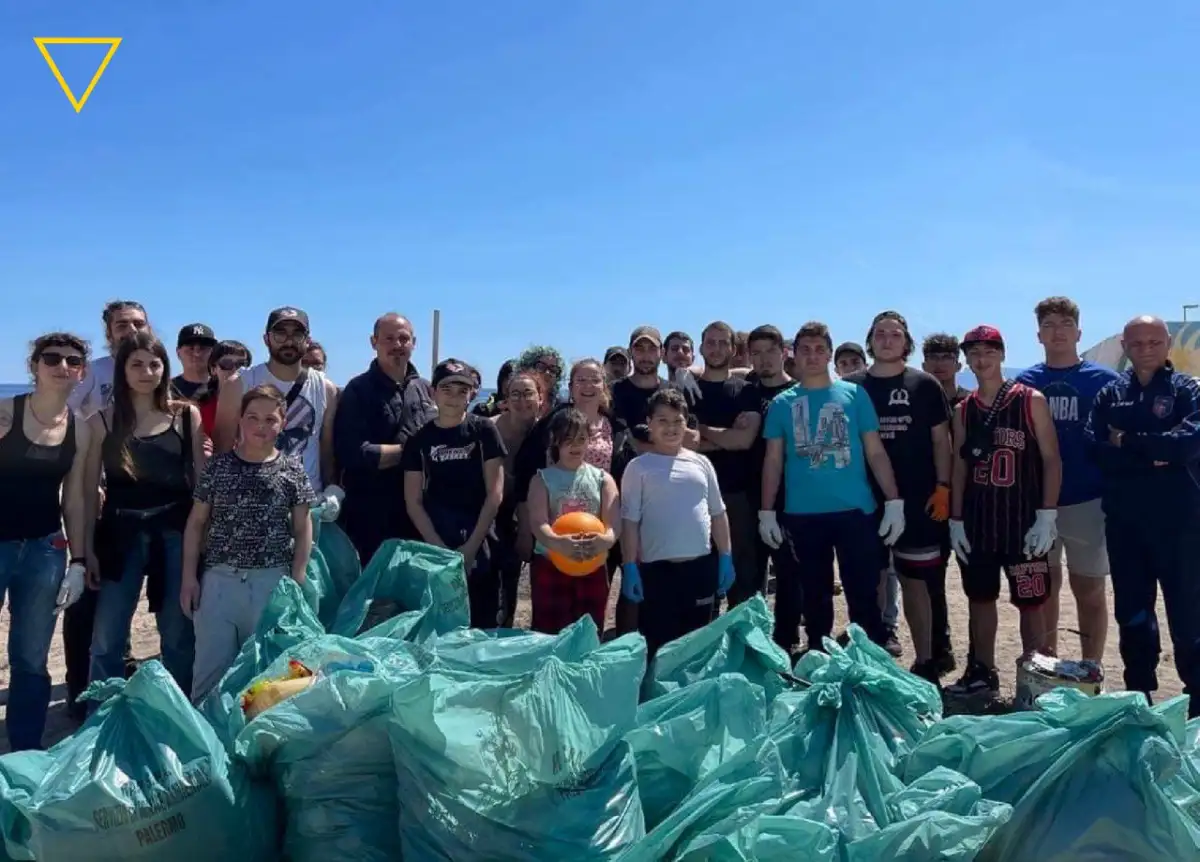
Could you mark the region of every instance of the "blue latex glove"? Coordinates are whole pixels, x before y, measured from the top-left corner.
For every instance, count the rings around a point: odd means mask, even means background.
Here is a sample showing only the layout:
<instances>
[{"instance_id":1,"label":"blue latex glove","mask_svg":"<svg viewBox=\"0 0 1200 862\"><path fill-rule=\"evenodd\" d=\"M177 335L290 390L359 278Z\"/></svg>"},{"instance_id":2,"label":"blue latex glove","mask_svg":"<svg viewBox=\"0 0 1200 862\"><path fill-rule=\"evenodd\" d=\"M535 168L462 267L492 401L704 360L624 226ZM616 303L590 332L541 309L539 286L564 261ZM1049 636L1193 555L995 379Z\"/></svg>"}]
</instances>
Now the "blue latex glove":
<instances>
[{"instance_id":1,"label":"blue latex glove","mask_svg":"<svg viewBox=\"0 0 1200 862\"><path fill-rule=\"evenodd\" d=\"M644 600L643 587L637 563L625 563L622 567L622 575L621 594L629 601L635 604L639 604Z\"/></svg>"},{"instance_id":2,"label":"blue latex glove","mask_svg":"<svg viewBox=\"0 0 1200 862\"><path fill-rule=\"evenodd\" d=\"M725 596L733 585L735 581L735 572L732 555L727 553L719 555L719 563L718 570L719 574L718 591L718 596Z\"/></svg>"}]
</instances>

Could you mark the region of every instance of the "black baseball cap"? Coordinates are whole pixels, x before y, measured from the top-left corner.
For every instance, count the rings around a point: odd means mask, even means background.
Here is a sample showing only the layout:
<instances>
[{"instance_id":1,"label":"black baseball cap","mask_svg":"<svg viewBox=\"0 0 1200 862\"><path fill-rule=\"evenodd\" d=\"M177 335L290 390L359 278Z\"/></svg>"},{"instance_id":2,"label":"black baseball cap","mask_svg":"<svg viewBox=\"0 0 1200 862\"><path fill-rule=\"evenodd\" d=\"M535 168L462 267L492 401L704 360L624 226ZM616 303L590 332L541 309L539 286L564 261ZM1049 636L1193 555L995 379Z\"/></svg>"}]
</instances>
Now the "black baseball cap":
<instances>
[{"instance_id":1,"label":"black baseball cap","mask_svg":"<svg viewBox=\"0 0 1200 862\"><path fill-rule=\"evenodd\" d=\"M202 323L193 323L184 326L180 329L177 340L177 348L192 344L200 344L210 346L214 346L217 342L214 332L210 327Z\"/></svg>"},{"instance_id":2,"label":"black baseball cap","mask_svg":"<svg viewBox=\"0 0 1200 862\"><path fill-rule=\"evenodd\" d=\"M834 362L844 353L851 353L856 355L861 358L864 363L867 361L865 350L861 345L851 342L845 342L838 346L834 352Z\"/></svg>"},{"instance_id":3,"label":"black baseball cap","mask_svg":"<svg viewBox=\"0 0 1200 862\"><path fill-rule=\"evenodd\" d=\"M628 363L630 359L629 353L626 348L619 346L612 346L606 350L604 357L604 362L607 363L615 357L621 357Z\"/></svg>"},{"instance_id":4,"label":"black baseball cap","mask_svg":"<svg viewBox=\"0 0 1200 862\"><path fill-rule=\"evenodd\" d=\"M270 312L267 321L266 328L268 332L281 322L293 322L300 326L306 333L310 332L309 318L306 312L294 307L286 306L277 308Z\"/></svg>"},{"instance_id":5,"label":"black baseball cap","mask_svg":"<svg viewBox=\"0 0 1200 862\"><path fill-rule=\"evenodd\" d=\"M629 343L631 348L640 340L647 339L651 341L658 347L662 347L663 343L662 337L660 331L655 327L647 325L643 325L634 329L631 334Z\"/></svg>"},{"instance_id":6,"label":"black baseball cap","mask_svg":"<svg viewBox=\"0 0 1200 862\"><path fill-rule=\"evenodd\" d=\"M431 382L434 389L442 382L459 382L475 388L479 387L481 379L478 371L468 364L460 360L450 358L438 364L433 373Z\"/></svg>"}]
</instances>

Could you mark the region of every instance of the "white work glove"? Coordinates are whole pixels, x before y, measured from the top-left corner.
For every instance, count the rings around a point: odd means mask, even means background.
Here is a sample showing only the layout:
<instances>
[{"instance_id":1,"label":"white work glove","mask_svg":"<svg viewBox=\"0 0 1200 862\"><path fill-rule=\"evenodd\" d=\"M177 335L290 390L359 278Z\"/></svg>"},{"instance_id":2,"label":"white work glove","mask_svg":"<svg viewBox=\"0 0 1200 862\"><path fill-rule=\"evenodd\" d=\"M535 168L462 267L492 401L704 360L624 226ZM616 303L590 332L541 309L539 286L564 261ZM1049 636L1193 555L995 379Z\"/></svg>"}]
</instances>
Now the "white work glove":
<instances>
[{"instance_id":1,"label":"white work glove","mask_svg":"<svg viewBox=\"0 0 1200 862\"><path fill-rule=\"evenodd\" d=\"M1036 513L1036 519L1034 524L1025 536L1024 551L1028 558L1044 556L1049 552L1057 537L1057 528L1056 524L1057 510L1053 509L1039 509Z\"/></svg>"},{"instance_id":2,"label":"white work glove","mask_svg":"<svg viewBox=\"0 0 1200 862\"><path fill-rule=\"evenodd\" d=\"M322 496L318 501L319 515L321 521L327 523L336 521L340 513L341 505L345 497L345 492L340 486L333 484L326 487Z\"/></svg>"},{"instance_id":3,"label":"white work glove","mask_svg":"<svg viewBox=\"0 0 1200 862\"><path fill-rule=\"evenodd\" d=\"M905 526L904 502L901 498L884 502L884 512L878 532L885 545L890 546L894 545L904 532Z\"/></svg>"},{"instance_id":4,"label":"white work glove","mask_svg":"<svg viewBox=\"0 0 1200 862\"><path fill-rule=\"evenodd\" d=\"M964 562L968 562L968 556L971 552L971 546L966 537L964 521L958 519L952 519L949 521L950 543L951 547L957 557Z\"/></svg>"},{"instance_id":5,"label":"white work glove","mask_svg":"<svg viewBox=\"0 0 1200 862\"><path fill-rule=\"evenodd\" d=\"M60 586L56 601L56 608L63 611L79 600L83 593L85 587L86 573L86 568L84 564L76 562L69 565Z\"/></svg>"},{"instance_id":6,"label":"white work glove","mask_svg":"<svg viewBox=\"0 0 1200 862\"><path fill-rule=\"evenodd\" d=\"M777 549L781 547L783 540L782 531L777 521L776 512L767 510L759 510L758 515L758 526L759 534L763 542L773 549Z\"/></svg>"}]
</instances>

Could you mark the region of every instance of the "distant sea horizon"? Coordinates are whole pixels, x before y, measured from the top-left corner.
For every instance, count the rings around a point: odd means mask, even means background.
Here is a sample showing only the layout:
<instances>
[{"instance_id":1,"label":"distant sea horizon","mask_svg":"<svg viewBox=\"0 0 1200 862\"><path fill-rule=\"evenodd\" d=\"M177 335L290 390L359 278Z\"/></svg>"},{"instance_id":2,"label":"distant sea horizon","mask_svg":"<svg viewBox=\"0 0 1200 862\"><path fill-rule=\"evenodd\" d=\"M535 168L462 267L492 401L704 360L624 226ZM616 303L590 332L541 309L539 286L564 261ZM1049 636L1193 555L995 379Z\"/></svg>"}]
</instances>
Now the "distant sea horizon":
<instances>
[{"instance_id":1,"label":"distant sea horizon","mask_svg":"<svg viewBox=\"0 0 1200 862\"><path fill-rule=\"evenodd\" d=\"M0 383L0 398L8 398L29 391L30 385L22 383ZM973 376L967 369L958 374L958 383L968 389L974 388L975 381ZM476 400L481 401L486 400L494 390L490 388L485 388L480 390ZM1006 368L1004 370L1006 377L1016 377L1024 368Z\"/></svg>"}]
</instances>

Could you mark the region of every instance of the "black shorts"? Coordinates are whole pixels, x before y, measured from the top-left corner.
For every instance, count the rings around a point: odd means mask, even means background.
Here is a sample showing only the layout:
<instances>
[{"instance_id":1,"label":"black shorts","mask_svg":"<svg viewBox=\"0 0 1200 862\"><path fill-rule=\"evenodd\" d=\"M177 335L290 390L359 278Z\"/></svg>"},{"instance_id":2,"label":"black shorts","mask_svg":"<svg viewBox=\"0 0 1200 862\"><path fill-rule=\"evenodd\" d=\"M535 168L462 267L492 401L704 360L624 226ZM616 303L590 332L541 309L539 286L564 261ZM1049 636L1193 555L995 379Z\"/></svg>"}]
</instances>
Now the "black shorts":
<instances>
[{"instance_id":1,"label":"black shorts","mask_svg":"<svg viewBox=\"0 0 1200 862\"><path fill-rule=\"evenodd\" d=\"M924 580L929 576L943 573L950 557L948 523L933 521L924 510L924 504L909 506L906 502L905 529L894 546L888 548L880 538L881 571L893 568L898 575L916 580ZM882 522L882 504L876 514L877 524Z\"/></svg>"},{"instance_id":2,"label":"black shorts","mask_svg":"<svg viewBox=\"0 0 1200 862\"><path fill-rule=\"evenodd\" d=\"M964 590L969 600L977 602L993 602L1000 598L1000 573L1002 568L1009 582L1011 604L1019 608L1035 608L1040 606L1049 598L1051 589L1047 556L1028 558L1021 554L1003 554L973 551L967 563L960 561Z\"/></svg>"}]
</instances>

